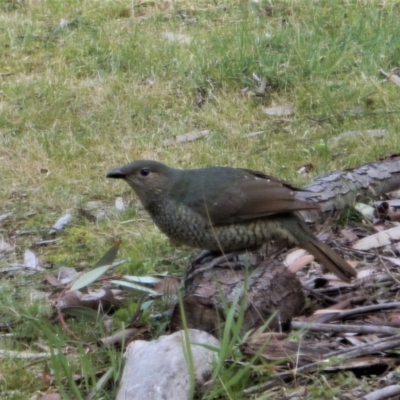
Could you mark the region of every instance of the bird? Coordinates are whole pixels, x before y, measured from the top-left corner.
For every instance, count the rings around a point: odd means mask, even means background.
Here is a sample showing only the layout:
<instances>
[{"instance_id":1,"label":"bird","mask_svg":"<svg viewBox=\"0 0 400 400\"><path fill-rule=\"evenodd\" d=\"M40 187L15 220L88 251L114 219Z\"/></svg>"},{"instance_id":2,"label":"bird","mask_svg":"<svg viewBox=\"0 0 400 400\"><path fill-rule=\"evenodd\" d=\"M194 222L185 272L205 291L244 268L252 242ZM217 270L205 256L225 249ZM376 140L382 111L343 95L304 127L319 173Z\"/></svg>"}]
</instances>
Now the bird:
<instances>
[{"instance_id":1,"label":"bird","mask_svg":"<svg viewBox=\"0 0 400 400\"><path fill-rule=\"evenodd\" d=\"M137 195L143 206L159 229L170 239L172 243L222 253L241 251L249 251L259 248L265 243L273 241L283 241L292 247L297 246L306 250L328 269L341 279L348 282L357 275L357 271L331 248L314 235L298 211L320 209L316 202L297 199L296 192L302 191L288 183L260 172L247 169L215 166L195 169L175 169L155 160L138 160L107 172L107 178L125 180Z\"/></svg>"}]
</instances>

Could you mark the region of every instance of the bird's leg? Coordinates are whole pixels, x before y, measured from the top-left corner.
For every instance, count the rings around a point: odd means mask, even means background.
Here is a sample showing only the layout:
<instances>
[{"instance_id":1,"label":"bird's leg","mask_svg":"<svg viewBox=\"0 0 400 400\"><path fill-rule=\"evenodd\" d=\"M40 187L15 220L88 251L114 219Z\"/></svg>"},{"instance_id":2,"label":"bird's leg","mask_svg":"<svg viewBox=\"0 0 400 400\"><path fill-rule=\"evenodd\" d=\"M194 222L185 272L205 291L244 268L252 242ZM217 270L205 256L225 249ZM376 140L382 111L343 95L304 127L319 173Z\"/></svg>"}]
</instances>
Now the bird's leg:
<instances>
[{"instance_id":1,"label":"bird's leg","mask_svg":"<svg viewBox=\"0 0 400 400\"><path fill-rule=\"evenodd\" d=\"M214 258L219 254L221 254L219 252L207 250L202 250L194 259L191 263L190 268L194 267L199 264L201 264L206 261L207 258L210 257Z\"/></svg>"},{"instance_id":2,"label":"bird's leg","mask_svg":"<svg viewBox=\"0 0 400 400\"><path fill-rule=\"evenodd\" d=\"M204 263L198 263L200 262L213 255L220 254L215 252L206 251L202 251L195 259L190 265L188 269L185 281L193 279L197 274L202 273L211 269L225 262L229 262L239 255L243 253L243 249L242 251L237 251L215 257L213 257L211 261Z\"/></svg>"}]
</instances>

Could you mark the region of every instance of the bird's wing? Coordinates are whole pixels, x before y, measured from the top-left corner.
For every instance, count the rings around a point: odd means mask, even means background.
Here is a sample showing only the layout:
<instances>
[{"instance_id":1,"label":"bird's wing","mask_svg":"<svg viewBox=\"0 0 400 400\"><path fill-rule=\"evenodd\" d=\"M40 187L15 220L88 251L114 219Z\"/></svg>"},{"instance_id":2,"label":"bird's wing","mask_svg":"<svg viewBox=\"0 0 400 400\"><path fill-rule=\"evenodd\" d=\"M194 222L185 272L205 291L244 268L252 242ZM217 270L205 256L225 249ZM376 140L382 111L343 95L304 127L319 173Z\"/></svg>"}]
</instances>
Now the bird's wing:
<instances>
[{"instance_id":1,"label":"bird's wing","mask_svg":"<svg viewBox=\"0 0 400 400\"><path fill-rule=\"evenodd\" d=\"M249 170L244 170L245 174L238 175L234 181L229 186L222 189L217 196L214 195L211 200L208 196L203 197L202 206L199 202L197 209L201 209L201 213L214 224L224 224L249 220L281 213L318 209L320 208L316 203L308 201L303 201L296 198L295 192L300 190L284 182L263 174Z\"/></svg>"}]
</instances>

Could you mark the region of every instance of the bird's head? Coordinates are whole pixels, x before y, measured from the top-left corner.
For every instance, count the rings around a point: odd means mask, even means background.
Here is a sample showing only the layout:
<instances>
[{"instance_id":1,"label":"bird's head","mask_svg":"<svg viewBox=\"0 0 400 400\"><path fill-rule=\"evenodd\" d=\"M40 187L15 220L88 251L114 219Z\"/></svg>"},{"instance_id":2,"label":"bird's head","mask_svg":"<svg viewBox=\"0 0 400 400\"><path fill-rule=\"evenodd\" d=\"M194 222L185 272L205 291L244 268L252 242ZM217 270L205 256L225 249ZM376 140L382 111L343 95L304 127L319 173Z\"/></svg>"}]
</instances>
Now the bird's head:
<instances>
[{"instance_id":1,"label":"bird's head","mask_svg":"<svg viewBox=\"0 0 400 400\"><path fill-rule=\"evenodd\" d=\"M173 170L167 166L159 162L150 160L139 160L110 171L107 175L107 178L122 179L128 183L138 196L142 203L145 207L155 200L167 190L169 178Z\"/></svg>"}]
</instances>

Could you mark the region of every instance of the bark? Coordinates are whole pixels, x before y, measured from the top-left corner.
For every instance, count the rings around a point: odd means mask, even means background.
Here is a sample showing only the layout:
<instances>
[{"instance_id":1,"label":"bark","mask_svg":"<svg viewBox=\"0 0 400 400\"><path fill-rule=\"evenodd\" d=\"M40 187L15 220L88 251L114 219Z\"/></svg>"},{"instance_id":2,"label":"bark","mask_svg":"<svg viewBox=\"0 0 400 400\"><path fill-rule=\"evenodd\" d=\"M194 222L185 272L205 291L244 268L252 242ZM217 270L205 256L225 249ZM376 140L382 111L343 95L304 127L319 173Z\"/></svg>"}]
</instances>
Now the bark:
<instances>
[{"instance_id":1,"label":"bark","mask_svg":"<svg viewBox=\"0 0 400 400\"><path fill-rule=\"evenodd\" d=\"M308 222L317 222L325 220L330 215L336 211L340 211L349 206L353 206L356 201L363 199L373 198L385 193L396 190L400 188L400 155L395 155L380 161L363 165L357 168L333 172L319 177L307 186L303 187L308 192L300 192L296 194L300 199L309 200L316 202L321 206L321 212L303 212L301 213Z\"/></svg>"},{"instance_id":2,"label":"bark","mask_svg":"<svg viewBox=\"0 0 400 400\"><path fill-rule=\"evenodd\" d=\"M281 331L289 329L291 320L294 316L299 314L304 304L304 296L302 287L295 275L288 271L286 267L276 260L264 261L260 263L256 256L249 258L244 254L237 260L208 269L193 276L193 278L185 281L185 294L183 302L187 324L191 328L204 330L218 336L223 326L228 309L231 305L235 303L235 316L238 317L242 313L244 318L241 330L242 335L251 329L256 329L268 322L268 329ZM172 331L182 329L182 324L179 305L175 305L171 323Z\"/></svg>"}]
</instances>

